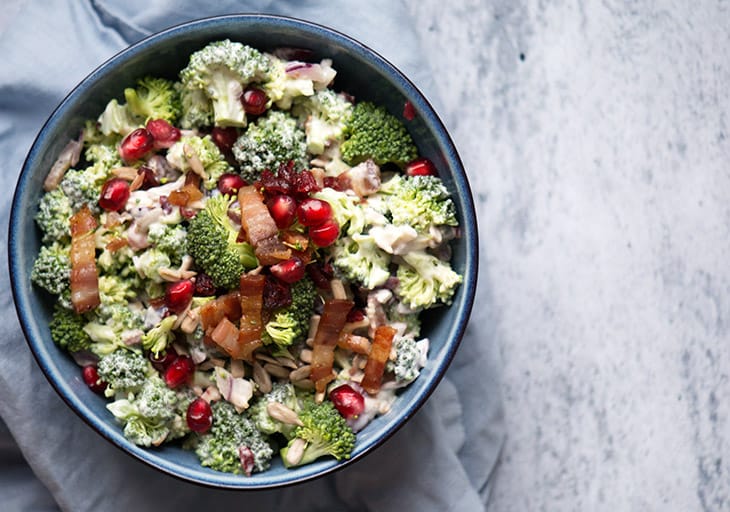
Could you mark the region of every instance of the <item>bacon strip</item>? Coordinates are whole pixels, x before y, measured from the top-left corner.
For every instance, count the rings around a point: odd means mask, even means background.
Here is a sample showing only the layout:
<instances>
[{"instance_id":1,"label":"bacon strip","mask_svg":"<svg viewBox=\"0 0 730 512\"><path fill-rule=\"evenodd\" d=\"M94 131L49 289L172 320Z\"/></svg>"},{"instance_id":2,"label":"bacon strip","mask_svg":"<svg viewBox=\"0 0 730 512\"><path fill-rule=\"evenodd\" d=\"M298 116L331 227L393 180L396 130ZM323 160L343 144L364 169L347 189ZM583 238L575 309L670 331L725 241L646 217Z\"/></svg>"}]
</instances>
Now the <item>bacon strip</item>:
<instances>
[{"instance_id":1,"label":"bacon strip","mask_svg":"<svg viewBox=\"0 0 730 512\"><path fill-rule=\"evenodd\" d=\"M241 227L245 231L248 241L254 248L254 252L261 265L272 265L291 257L291 250L284 245L278 237L279 229L264 202L263 197L253 185L239 188L238 197L241 213Z\"/></svg>"},{"instance_id":2,"label":"bacon strip","mask_svg":"<svg viewBox=\"0 0 730 512\"><path fill-rule=\"evenodd\" d=\"M394 337L397 331L393 328L386 325L376 327L375 334L364 370L364 374L361 385L370 395L375 395L380 391L382 377L384 369L389 357Z\"/></svg>"},{"instance_id":3,"label":"bacon strip","mask_svg":"<svg viewBox=\"0 0 730 512\"><path fill-rule=\"evenodd\" d=\"M263 294L266 278L263 274L245 274L241 276L240 287L241 320L238 340L239 348L236 358L252 361L252 355L254 350L262 345L261 336L263 328L262 310L263 308Z\"/></svg>"},{"instance_id":4,"label":"bacon strip","mask_svg":"<svg viewBox=\"0 0 730 512\"><path fill-rule=\"evenodd\" d=\"M212 331L209 338L219 347L230 356L237 352L238 348L238 342L239 330L231 321L224 317Z\"/></svg>"},{"instance_id":5,"label":"bacon strip","mask_svg":"<svg viewBox=\"0 0 730 512\"><path fill-rule=\"evenodd\" d=\"M221 296L216 299L201 306L200 311L201 326L207 333L209 329L215 328L224 317L233 322L238 322L241 316L241 308L240 295L237 290Z\"/></svg>"},{"instance_id":6,"label":"bacon strip","mask_svg":"<svg viewBox=\"0 0 730 512\"><path fill-rule=\"evenodd\" d=\"M172 191L168 198L169 203L174 205L184 207L195 201L199 200L204 196L200 189L201 177L194 173L190 172L185 175L185 183L180 189Z\"/></svg>"},{"instance_id":7,"label":"bacon strip","mask_svg":"<svg viewBox=\"0 0 730 512\"><path fill-rule=\"evenodd\" d=\"M70 283L72 304L76 313L80 314L96 308L100 303L100 299L98 287L98 272L96 267L95 238L93 232L99 225L86 204L80 210L71 217L70 222L71 237L72 235L70 254L71 268Z\"/></svg>"},{"instance_id":8,"label":"bacon strip","mask_svg":"<svg viewBox=\"0 0 730 512\"><path fill-rule=\"evenodd\" d=\"M334 379L333 369L334 355L334 350L347 319L347 315L354 305L354 301L343 299L330 299L325 302L323 312L314 337L312 353L312 370L309 378L314 382L316 391L320 393L324 392L328 383Z\"/></svg>"}]
</instances>

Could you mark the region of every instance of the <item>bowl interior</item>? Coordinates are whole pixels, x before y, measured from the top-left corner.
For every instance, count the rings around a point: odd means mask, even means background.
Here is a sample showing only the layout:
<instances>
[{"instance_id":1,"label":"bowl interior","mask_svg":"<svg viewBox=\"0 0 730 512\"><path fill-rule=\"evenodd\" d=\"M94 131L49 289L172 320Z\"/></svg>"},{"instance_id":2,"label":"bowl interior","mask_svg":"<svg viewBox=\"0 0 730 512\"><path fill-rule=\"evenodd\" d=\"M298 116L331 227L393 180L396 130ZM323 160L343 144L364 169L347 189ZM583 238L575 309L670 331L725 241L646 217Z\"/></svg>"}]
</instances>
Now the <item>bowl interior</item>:
<instances>
[{"instance_id":1,"label":"bowl interior","mask_svg":"<svg viewBox=\"0 0 730 512\"><path fill-rule=\"evenodd\" d=\"M195 455L173 445L157 449L141 449L126 441L110 413L105 408L106 401L89 390L81 379L78 368L71 358L53 344L47 328L54 300L30 284L30 272L40 246L40 234L33 219L41 194L45 174L69 139L77 137L86 120L96 118L111 98L123 99L122 90L144 75L175 78L191 53L211 41L228 38L265 50L283 46L312 49L315 59L331 58L337 71L336 88L386 106L392 113L399 114L407 100L414 105L418 116L407 124L422 154L433 161L454 197L464 236L453 244L453 265L464 277L464 283L458 291L450 308L440 308L428 314L423 333L431 339L429 362L419 378L404 391L392 410L374 421L360 434L350 464L385 440L416 411L432 391L448 365L460 340L471 309L476 284L477 232L472 200L463 168L453 145L442 124L426 100L408 80L390 64L364 46L341 34L320 26L287 18L253 15L212 18L179 26L150 37L125 50L98 68L70 93L45 124L30 151L17 184L10 221L9 252L12 286L20 321L31 349L45 374L60 395L82 418L111 442L154 467L187 480L207 485L230 488L268 488L304 481L336 469L344 464L326 460L288 471L276 460L270 470L247 478L215 472L201 467Z\"/></svg>"}]
</instances>

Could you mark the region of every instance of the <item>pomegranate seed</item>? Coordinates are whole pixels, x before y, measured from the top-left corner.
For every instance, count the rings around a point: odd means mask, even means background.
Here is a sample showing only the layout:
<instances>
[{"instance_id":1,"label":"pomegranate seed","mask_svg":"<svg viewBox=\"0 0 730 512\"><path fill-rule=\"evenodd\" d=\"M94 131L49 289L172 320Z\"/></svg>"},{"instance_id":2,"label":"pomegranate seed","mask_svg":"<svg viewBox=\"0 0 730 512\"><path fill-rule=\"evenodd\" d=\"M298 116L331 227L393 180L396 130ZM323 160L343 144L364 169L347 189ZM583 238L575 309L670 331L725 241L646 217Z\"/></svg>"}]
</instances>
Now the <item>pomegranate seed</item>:
<instances>
[{"instance_id":1,"label":"pomegranate seed","mask_svg":"<svg viewBox=\"0 0 730 512\"><path fill-rule=\"evenodd\" d=\"M246 185L245 180L240 176L236 174L230 173L224 173L219 179L217 186L218 190L223 194L232 196L237 194L238 190L242 187Z\"/></svg>"},{"instance_id":2,"label":"pomegranate seed","mask_svg":"<svg viewBox=\"0 0 730 512\"><path fill-rule=\"evenodd\" d=\"M332 390L329 395L330 400L341 415L346 419L355 418L361 414L365 406L363 395L358 392L346 383Z\"/></svg>"},{"instance_id":3,"label":"pomegranate seed","mask_svg":"<svg viewBox=\"0 0 730 512\"><path fill-rule=\"evenodd\" d=\"M143 179L142 183L139 188L142 190L147 190L147 189L159 186L160 184L154 172L150 167L143 166L138 169L138 175L141 174L143 175Z\"/></svg>"},{"instance_id":4,"label":"pomegranate seed","mask_svg":"<svg viewBox=\"0 0 730 512\"><path fill-rule=\"evenodd\" d=\"M238 138L238 130L234 127L214 127L210 134L213 141L223 153L230 153L234 144Z\"/></svg>"},{"instance_id":5,"label":"pomegranate seed","mask_svg":"<svg viewBox=\"0 0 730 512\"><path fill-rule=\"evenodd\" d=\"M128 182L121 178L112 178L103 185L98 203L101 208L107 211L118 211L123 209L130 196L130 190Z\"/></svg>"},{"instance_id":6,"label":"pomegranate seed","mask_svg":"<svg viewBox=\"0 0 730 512\"><path fill-rule=\"evenodd\" d=\"M269 99L265 92L255 87L249 87L244 92L242 96L242 104L246 113L252 115L262 115L266 110L267 104Z\"/></svg>"},{"instance_id":7,"label":"pomegranate seed","mask_svg":"<svg viewBox=\"0 0 730 512\"><path fill-rule=\"evenodd\" d=\"M408 121L412 121L415 117L416 113L415 109L413 105L410 101L406 101L404 105L403 112L403 117Z\"/></svg>"},{"instance_id":8,"label":"pomegranate seed","mask_svg":"<svg viewBox=\"0 0 730 512\"><path fill-rule=\"evenodd\" d=\"M160 372L164 372L167 368L178 356L177 352L175 350L172 346L168 346L164 351L159 353L156 355L152 352L148 353L148 358L151 363L156 370Z\"/></svg>"},{"instance_id":9,"label":"pomegranate seed","mask_svg":"<svg viewBox=\"0 0 730 512\"><path fill-rule=\"evenodd\" d=\"M190 357L186 355L178 355L169 365L164 371L163 378L167 386L173 389L188 382L192 376L195 369L194 363Z\"/></svg>"},{"instance_id":10,"label":"pomegranate seed","mask_svg":"<svg viewBox=\"0 0 730 512\"><path fill-rule=\"evenodd\" d=\"M195 284L195 290L194 295L205 297L212 296L216 294L216 288L212 279L209 275L202 272L200 272L196 275Z\"/></svg>"},{"instance_id":11,"label":"pomegranate seed","mask_svg":"<svg viewBox=\"0 0 730 512\"><path fill-rule=\"evenodd\" d=\"M406 169L406 174L409 176L435 176L437 173L436 168L430 160L426 158L419 158L407 164Z\"/></svg>"},{"instance_id":12,"label":"pomegranate seed","mask_svg":"<svg viewBox=\"0 0 730 512\"><path fill-rule=\"evenodd\" d=\"M339 226L333 219L329 219L322 223L322 224L309 228L309 236L314 244L320 247L327 247L336 241L340 233Z\"/></svg>"},{"instance_id":13,"label":"pomegranate seed","mask_svg":"<svg viewBox=\"0 0 730 512\"><path fill-rule=\"evenodd\" d=\"M308 227L320 225L321 224L332 217L332 210L330 204L322 200L314 198L307 198L298 205L296 212L299 222L303 225Z\"/></svg>"},{"instance_id":14,"label":"pomegranate seed","mask_svg":"<svg viewBox=\"0 0 730 512\"><path fill-rule=\"evenodd\" d=\"M165 305L167 306L168 310L174 313L182 313L190 303L194 294L195 286L191 280L188 279L168 284L165 294Z\"/></svg>"},{"instance_id":15,"label":"pomegranate seed","mask_svg":"<svg viewBox=\"0 0 730 512\"><path fill-rule=\"evenodd\" d=\"M121 142L118 150L121 157L125 162L130 162L141 159L143 156L153 149L154 145L154 140L150 132L144 128L138 128L127 135Z\"/></svg>"},{"instance_id":16,"label":"pomegranate seed","mask_svg":"<svg viewBox=\"0 0 730 512\"><path fill-rule=\"evenodd\" d=\"M181 138L181 133L179 129L171 125L170 123L163 119L155 119L147 122L146 128L153 138L154 140L153 145L154 149L165 149L170 147Z\"/></svg>"},{"instance_id":17,"label":"pomegranate seed","mask_svg":"<svg viewBox=\"0 0 730 512\"><path fill-rule=\"evenodd\" d=\"M293 257L287 260L271 266L270 270L273 275L282 281L290 284L299 281L304 277L306 270L304 263L298 257Z\"/></svg>"},{"instance_id":18,"label":"pomegranate seed","mask_svg":"<svg viewBox=\"0 0 730 512\"><path fill-rule=\"evenodd\" d=\"M107 383L101 380L98 374L96 365L87 365L82 368L82 377L87 386L94 392L98 394L102 394L105 390L107 386Z\"/></svg>"},{"instance_id":19,"label":"pomegranate seed","mask_svg":"<svg viewBox=\"0 0 730 512\"><path fill-rule=\"evenodd\" d=\"M279 194L270 199L268 203L269 210L276 224L279 229L286 229L294 222L296 215L296 201L291 196L284 194Z\"/></svg>"},{"instance_id":20,"label":"pomegranate seed","mask_svg":"<svg viewBox=\"0 0 730 512\"><path fill-rule=\"evenodd\" d=\"M189 404L186 415L186 422L191 431L198 433L204 433L208 431L212 425L213 419L211 406L207 401L202 398L197 398Z\"/></svg>"}]
</instances>

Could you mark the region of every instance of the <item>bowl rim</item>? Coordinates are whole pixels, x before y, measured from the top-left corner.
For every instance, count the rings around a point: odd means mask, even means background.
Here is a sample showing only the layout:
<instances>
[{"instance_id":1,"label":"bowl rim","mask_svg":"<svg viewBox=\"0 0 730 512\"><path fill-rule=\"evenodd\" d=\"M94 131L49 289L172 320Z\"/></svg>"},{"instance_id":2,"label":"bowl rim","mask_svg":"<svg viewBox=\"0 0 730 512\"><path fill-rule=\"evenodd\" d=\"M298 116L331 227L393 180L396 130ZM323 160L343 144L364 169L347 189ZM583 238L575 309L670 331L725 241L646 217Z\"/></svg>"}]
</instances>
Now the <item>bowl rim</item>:
<instances>
[{"instance_id":1,"label":"bowl rim","mask_svg":"<svg viewBox=\"0 0 730 512\"><path fill-rule=\"evenodd\" d=\"M463 338L474 303L478 278L479 247L477 222L473 197L463 164L449 133L428 99L408 77L379 53L353 37L325 25L296 17L270 14L242 13L203 17L176 24L151 34L120 50L92 70L71 89L52 111L38 132L26 155L14 191L10 213L7 245L11 287L15 308L23 334L36 362L47 380L71 410L98 434L124 453L175 478L209 488L237 490L265 490L290 486L306 482L338 471L373 452L404 426L407 422L427 401L445 375ZM233 480L222 473L206 478L198 474L185 472L182 464L148 455L154 451L138 447L112 433L62 380L59 372L48 364L42 338L37 340L30 329L30 305L19 281L28 277L20 276L17 267L22 251L16 235L19 224L24 216L18 206L28 184L30 169L36 157L35 151L67 107L110 65L118 66L149 46L163 40L214 25L222 29L241 23L249 23L253 21L283 25L296 29L322 34L350 52L354 50L363 56L391 81L395 80L405 89L408 100L417 102L419 115L428 118L428 126L436 133L437 139L443 147L445 160L452 172L453 184L462 203L464 216L461 220L461 228L466 230L464 277L458 293L463 296L456 326L447 337L444 352L422 393L418 394L403 412L398 420L391 420L382 434L370 442L348 460L313 464L299 469L316 468L287 480L246 485L246 479L240 478Z\"/></svg>"}]
</instances>

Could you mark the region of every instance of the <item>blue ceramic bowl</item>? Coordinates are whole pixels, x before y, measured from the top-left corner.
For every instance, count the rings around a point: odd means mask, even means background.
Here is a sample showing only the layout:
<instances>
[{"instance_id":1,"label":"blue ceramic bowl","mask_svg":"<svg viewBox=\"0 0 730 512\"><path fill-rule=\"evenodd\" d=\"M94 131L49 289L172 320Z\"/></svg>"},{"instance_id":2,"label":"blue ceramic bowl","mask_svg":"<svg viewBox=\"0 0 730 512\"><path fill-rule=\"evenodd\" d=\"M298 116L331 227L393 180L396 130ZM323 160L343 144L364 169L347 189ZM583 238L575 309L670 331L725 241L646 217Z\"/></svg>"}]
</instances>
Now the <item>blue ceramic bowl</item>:
<instances>
[{"instance_id":1,"label":"blue ceramic bowl","mask_svg":"<svg viewBox=\"0 0 730 512\"><path fill-rule=\"evenodd\" d=\"M12 287L18 315L30 347L41 369L58 393L74 411L94 429L116 446L147 464L182 479L215 487L237 489L271 488L306 481L353 463L377 447L407 421L427 399L443 375L458 346L468 320L475 292L478 257L477 228L471 194L465 173L452 141L433 109L413 84L391 64L361 43L328 28L295 19L261 15L238 15L204 19L175 27L149 37L121 52L96 69L73 90L53 113L41 130L27 157L16 188L10 221L9 254ZM186 65L188 56L207 43L226 38L243 42L264 50L282 46L310 48L317 59L332 57L339 88L387 107L392 113L400 113L406 101L412 102L418 115L408 126L422 154L434 162L455 200L463 236L453 244L453 265L465 277L451 307L439 309L429 314L423 331L432 341L429 362L419 378L403 392L390 412L378 418L360 433L352 458L348 461L323 460L300 468L286 470L277 459L269 471L246 477L220 473L201 467L195 455L176 446L148 449L137 447L126 440L111 414L105 409L106 401L90 391L81 379L78 366L51 341L48 328L53 306L48 296L31 285L30 278L33 261L40 248L40 234L33 219L42 191L42 183L49 168L67 141L77 136L86 119L96 118L111 97L119 97L123 89L145 75L174 77Z\"/></svg>"}]
</instances>

